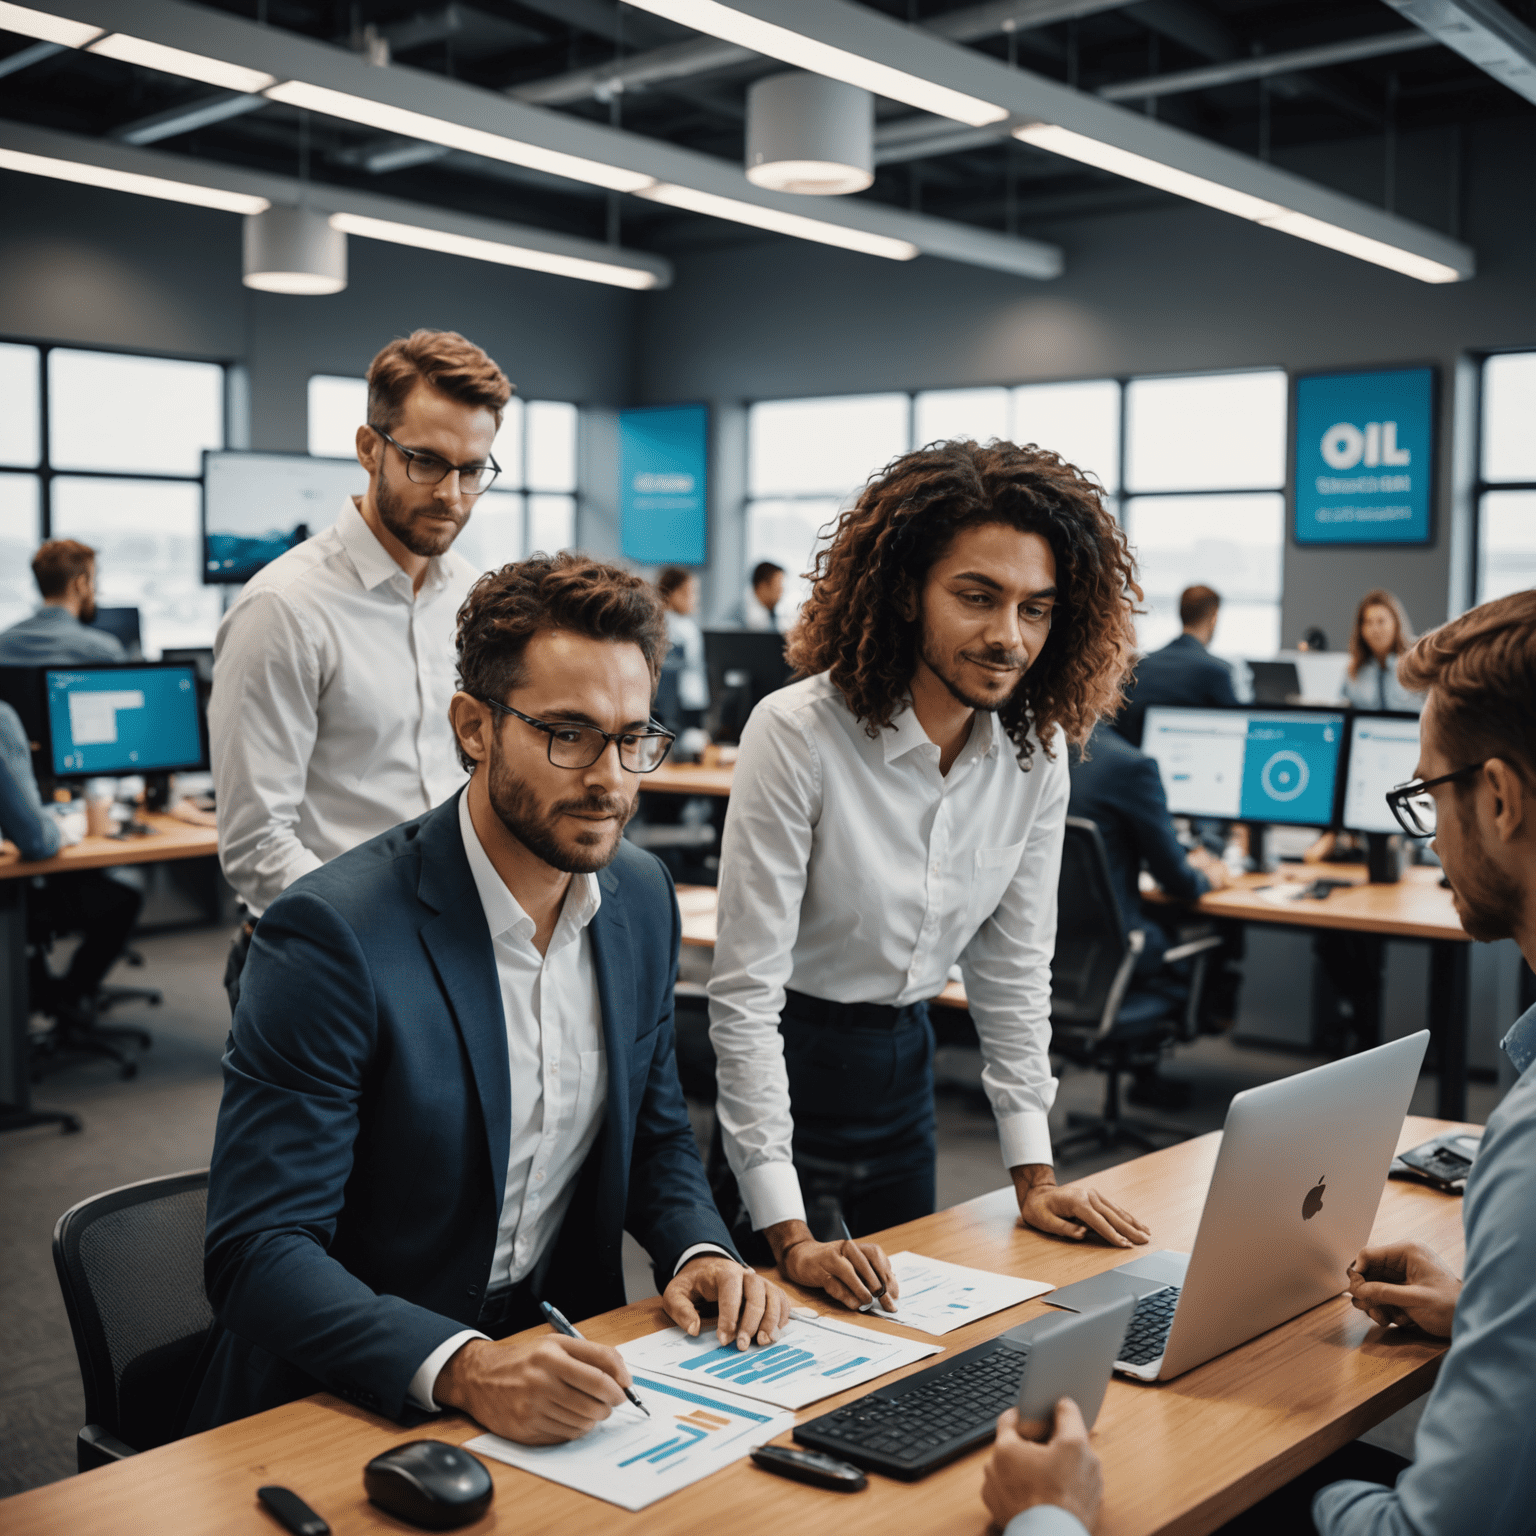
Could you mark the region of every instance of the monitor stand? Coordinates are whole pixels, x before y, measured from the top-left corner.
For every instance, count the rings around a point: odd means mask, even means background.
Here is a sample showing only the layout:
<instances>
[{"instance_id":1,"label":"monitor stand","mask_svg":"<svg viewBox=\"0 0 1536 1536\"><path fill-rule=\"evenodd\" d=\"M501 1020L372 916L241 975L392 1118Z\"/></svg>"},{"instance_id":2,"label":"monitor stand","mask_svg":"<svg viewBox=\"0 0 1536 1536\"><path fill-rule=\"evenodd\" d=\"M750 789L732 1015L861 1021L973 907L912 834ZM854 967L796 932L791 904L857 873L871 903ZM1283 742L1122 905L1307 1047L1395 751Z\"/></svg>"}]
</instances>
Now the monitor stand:
<instances>
[{"instance_id":1,"label":"monitor stand","mask_svg":"<svg viewBox=\"0 0 1536 1536\"><path fill-rule=\"evenodd\" d=\"M1267 824L1262 822L1246 822L1248 841L1248 856L1252 869L1259 874L1266 871L1266 840Z\"/></svg>"},{"instance_id":2,"label":"monitor stand","mask_svg":"<svg viewBox=\"0 0 1536 1536\"><path fill-rule=\"evenodd\" d=\"M169 808L171 791L170 784L170 775L166 773L152 773L145 776L145 794L144 807L146 811L163 812Z\"/></svg>"},{"instance_id":3,"label":"monitor stand","mask_svg":"<svg viewBox=\"0 0 1536 1536\"><path fill-rule=\"evenodd\" d=\"M1400 881L1403 862L1402 838L1396 834L1367 833L1365 838L1366 844L1368 879L1369 883L1396 883Z\"/></svg>"}]
</instances>

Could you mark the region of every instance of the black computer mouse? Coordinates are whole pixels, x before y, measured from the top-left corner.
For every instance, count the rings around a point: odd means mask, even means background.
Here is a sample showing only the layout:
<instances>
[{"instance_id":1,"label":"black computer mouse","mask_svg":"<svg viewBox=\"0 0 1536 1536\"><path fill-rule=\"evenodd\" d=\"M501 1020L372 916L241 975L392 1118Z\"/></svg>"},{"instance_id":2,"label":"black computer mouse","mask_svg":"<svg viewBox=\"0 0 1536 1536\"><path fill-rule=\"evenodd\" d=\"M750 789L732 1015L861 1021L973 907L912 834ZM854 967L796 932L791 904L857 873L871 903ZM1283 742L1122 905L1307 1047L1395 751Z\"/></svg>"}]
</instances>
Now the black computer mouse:
<instances>
[{"instance_id":1,"label":"black computer mouse","mask_svg":"<svg viewBox=\"0 0 1536 1536\"><path fill-rule=\"evenodd\" d=\"M364 1469L364 1486L369 1500L399 1520L430 1530L449 1530L466 1524L480 1517L490 1505L494 1490L490 1473L476 1457L457 1446L425 1438L399 1445L371 1460Z\"/></svg>"}]
</instances>

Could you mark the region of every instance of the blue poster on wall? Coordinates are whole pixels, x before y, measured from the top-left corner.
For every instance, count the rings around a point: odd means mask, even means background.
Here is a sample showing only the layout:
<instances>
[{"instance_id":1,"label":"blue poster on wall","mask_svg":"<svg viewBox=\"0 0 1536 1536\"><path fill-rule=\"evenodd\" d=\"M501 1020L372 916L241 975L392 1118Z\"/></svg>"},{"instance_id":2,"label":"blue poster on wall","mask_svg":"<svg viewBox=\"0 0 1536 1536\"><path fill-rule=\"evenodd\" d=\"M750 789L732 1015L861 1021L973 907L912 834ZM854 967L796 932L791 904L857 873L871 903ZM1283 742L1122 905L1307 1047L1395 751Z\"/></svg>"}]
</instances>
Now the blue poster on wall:
<instances>
[{"instance_id":1,"label":"blue poster on wall","mask_svg":"<svg viewBox=\"0 0 1536 1536\"><path fill-rule=\"evenodd\" d=\"M621 548L627 558L645 564L703 565L707 558L708 408L703 404L630 409L619 412Z\"/></svg>"},{"instance_id":2,"label":"blue poster on wall","mask_svg":"<svg viewBox=\"0 0 1536 1536\"><path fill-rule=\"evenodd\" d=\"M1296 382L1294 527L1297 544L1429 544L1433 535L1435 369L1420 368L1300 377Z\"/></svg>"}]
</instances>

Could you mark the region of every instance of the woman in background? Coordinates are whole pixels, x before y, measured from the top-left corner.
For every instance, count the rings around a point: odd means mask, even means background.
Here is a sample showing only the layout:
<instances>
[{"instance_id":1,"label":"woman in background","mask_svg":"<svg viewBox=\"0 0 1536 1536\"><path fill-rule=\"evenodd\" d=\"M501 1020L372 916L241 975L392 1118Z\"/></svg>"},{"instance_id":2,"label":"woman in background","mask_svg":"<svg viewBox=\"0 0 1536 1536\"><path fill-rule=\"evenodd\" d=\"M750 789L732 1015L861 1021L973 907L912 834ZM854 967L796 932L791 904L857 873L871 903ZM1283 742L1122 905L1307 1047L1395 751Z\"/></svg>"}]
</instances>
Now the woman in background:
<instances>
[{"instance_id":1,"label":"woman in background","mask_svg":"<svg viewBox=\"0 0 1536 1536\"><path fill-rule=\"evenodd\" d=\"M664 606L666 624L674 653L667 659L666 668L677 672L676 719L665 722L674 730L700 729L709 703L709 696L702 630L694 616L699 596L699 583L695 572L676 566L667 566L658 574L656 586Z\"/></svg>"},{"instance_id":2,"label":"woman in background","mask_svg":"<svg viewBox=\"0 0 1536 1536\"><path fill-rule=\"evenodd\" d=\"M1343 689L1347 701L1358 709L1420 712L1423 706L1423 696L1405 689L1397 679L1397 659L1414 644L1416 638L1400 599L1386 589L1373 589L1363 597L1357 609L1349 644L1350 658Z\"/></svg>"}]
</instances>

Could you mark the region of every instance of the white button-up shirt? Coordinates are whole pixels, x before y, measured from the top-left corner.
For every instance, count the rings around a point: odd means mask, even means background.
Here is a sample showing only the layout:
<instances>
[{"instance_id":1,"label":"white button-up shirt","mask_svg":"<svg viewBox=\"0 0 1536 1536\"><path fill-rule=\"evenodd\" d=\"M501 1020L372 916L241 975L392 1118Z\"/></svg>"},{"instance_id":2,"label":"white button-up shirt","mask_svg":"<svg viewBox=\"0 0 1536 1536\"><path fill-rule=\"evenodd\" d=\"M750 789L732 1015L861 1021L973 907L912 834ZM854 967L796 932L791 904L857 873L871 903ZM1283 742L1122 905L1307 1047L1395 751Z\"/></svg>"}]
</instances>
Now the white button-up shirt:
<instances>
[{"instance_id":1,"label":"white button-up shirt","mask_svg":"<svg viewBox=\"0 0 1536 1536\"><path fill-rule=\"evenodd\" d=\"M209 728L218 804L220 858L225 876L257 915L300 876L374 836L441 803L464 783L446 710L456 687L455 618L479 572L452 550L431 560L419 593L348 499L334 526L283 554L254 577L225 616L217 633Z\"/></svg>"},{"instance_id":2,"label":"white button-up shirt","mask_svg":"<svg viewBox=\"0 0 1536 1536\"><path fill-rule=\"evenodd\" d=\"M718 938L709 990L712 1039L718 1058L718 1112L729 1159L756 1228L805 1216L791 1151L793 1125L779 1022L787 987L828 1001L902 1006L937 996L958 961L985 1060L983 1083L998 1121L1005 1166L1051 1161L1047 1116L1057 1092L1047 1056L1059 865L1069 790L1065 746L1058 738L1053 761L1037 746L1027 773L994 715L977 712L969 738L945 776L939 769L940 752L908 707L872 741L825 673L773 693L755 708L743 733L723 839L718 902Z\"/></svg>"}]
</instances>

